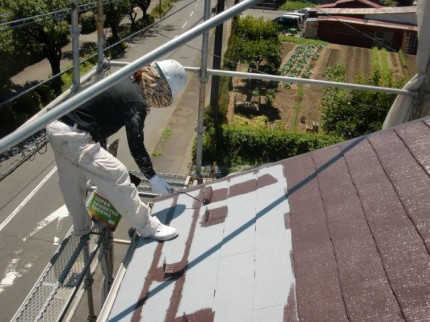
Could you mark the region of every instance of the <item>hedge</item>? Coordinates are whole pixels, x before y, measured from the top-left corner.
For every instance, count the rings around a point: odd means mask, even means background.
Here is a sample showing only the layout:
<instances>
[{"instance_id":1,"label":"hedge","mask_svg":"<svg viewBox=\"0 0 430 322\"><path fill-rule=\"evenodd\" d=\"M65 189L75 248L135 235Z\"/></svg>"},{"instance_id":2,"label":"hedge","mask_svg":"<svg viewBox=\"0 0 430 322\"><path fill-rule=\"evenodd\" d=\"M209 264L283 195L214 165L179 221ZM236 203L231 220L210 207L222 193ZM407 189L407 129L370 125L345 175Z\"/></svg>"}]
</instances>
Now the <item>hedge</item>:
<instances>
[{"instance_id":1,"label":"hedge","mask_svg":"<svg viewBox=\"0 0 430 322\"><path fill-rule=\"evenodd\" d=\"M223 151L216 161L232 166L243 165L257 165L269 162L274 162L311 151L343 141L340 138L324 134L305 133L290 131L283 129L272 129L265 127L255 127L247 125L228 125L224 124L222 127L222 140L217 139L218 151ZM205 140L205 148L203 155L208 157L213 156L210 146L212 139L209 133Z\"/></svg>"}]
</instances>

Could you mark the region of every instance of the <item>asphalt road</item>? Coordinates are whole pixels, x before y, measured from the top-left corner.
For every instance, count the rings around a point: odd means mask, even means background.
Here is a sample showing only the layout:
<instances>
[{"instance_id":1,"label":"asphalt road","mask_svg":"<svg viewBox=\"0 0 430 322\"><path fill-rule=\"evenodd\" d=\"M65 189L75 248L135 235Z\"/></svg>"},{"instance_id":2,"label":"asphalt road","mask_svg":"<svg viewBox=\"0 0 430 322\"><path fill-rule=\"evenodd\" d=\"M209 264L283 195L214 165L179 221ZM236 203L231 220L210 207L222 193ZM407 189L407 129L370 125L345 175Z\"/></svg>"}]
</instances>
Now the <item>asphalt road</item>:
<instances>
[{"instance_id":1,"label":"asphalt road","mask_svg":"<svg viewBox=\"0 0 430 322\"><path fill-rule=\"evenodd\" d=\"M52 150L49 145L45 153L36 155L34 159L26 162L6 178L0 182L0 255L2 259L0 263L0 321L9 321L29 292L51 257L70 228L71 222L64 205L57 183L58 179ZM130 43L125 55L121 60L130 62L159 46L200 22L203 16L203 1L198 0L162 22L150 33ZM151 111L145 123L145 142L149 151L153 151L160 139L163 130L168 124L178 105L176 104L170 108ZM193 41L164 57L175 59L187 66L200 66L201 37L197 37ZM124 132L122 130L111 139L120 138L118 157L130 169L138 169L129 154ZM49 66L44 61L24 70L30 80L33 75L49 75ZM115 245L116 270L124 256L127 246ZM126 239L128 226L122 221L116 232L116 238ZM192 2L188 0L181 0L174 4L173 12ZM86 315L85 308L80 308L77 321L85 320ZM190 120L190 126L195 127L197 115L194 120ZM26 75L16 75L16 80ZM100 308L100 303L96 303L96 310ZM212 0L212 8L216 1ZM197 97L194 104L198 104Z\"/></svg>"}]
</instances>

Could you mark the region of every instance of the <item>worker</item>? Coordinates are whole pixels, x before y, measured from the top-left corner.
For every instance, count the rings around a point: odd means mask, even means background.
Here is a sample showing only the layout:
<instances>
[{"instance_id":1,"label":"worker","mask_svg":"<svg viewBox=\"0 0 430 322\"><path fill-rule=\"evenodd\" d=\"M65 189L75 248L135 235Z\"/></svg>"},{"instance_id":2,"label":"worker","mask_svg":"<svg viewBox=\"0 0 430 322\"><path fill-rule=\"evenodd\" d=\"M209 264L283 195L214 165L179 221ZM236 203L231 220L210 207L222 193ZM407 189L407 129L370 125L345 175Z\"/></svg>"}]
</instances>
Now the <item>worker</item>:
<instances>
[{"instance_id":1,"label":"worker","mask_svg":"<svg viewBox=\"0 0 430 322\"><path fill-rule=\"evenodd\" d=\"M183 89L186 83L185 70L181 64L173 60L161 60L153 63L138 70L131 76L119 82L92 99L47 126L47 136L54 152L59 176L59 184L65 203L72 218L75 235L80 236L90 233L92 221L86 207L86 186L88 178L97 188L97 193L109 201L115 208L138 232L143 237L150 237L156 240L167 240L175 238L178 234L175 228L162 224L155 216L151 216L148 206L140 200L136 187L131 183L127 167L99 144L124 126L130 151L140 170L147 179L153 192L162 195L169 194L173 190L168 183L156 173L144 144L144 121L151 107L168 107Z\"/></svg>"}]
</instances>

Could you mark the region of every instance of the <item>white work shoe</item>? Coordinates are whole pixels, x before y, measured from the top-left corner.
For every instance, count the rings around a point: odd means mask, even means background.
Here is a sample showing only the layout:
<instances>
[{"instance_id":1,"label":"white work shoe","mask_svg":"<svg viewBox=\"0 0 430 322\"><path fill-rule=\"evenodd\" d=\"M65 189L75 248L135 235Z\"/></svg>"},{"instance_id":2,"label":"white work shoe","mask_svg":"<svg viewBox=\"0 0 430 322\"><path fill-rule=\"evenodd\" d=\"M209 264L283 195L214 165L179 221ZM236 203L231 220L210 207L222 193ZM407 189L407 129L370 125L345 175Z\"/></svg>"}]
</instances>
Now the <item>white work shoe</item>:
<instances>
[{"instance_id":1,"label":"white work shoe","mask_svg":"<svg viewBox=\"0 0 430 322\"><path fill-rule=\"evenodd\" d=\"M155 232L147 237L152 238L161 241L165 241L170 240L178 236L178 234L177 230L173 227L165 225L161 223L159 223Z\"/></svg>"}]
</instances>

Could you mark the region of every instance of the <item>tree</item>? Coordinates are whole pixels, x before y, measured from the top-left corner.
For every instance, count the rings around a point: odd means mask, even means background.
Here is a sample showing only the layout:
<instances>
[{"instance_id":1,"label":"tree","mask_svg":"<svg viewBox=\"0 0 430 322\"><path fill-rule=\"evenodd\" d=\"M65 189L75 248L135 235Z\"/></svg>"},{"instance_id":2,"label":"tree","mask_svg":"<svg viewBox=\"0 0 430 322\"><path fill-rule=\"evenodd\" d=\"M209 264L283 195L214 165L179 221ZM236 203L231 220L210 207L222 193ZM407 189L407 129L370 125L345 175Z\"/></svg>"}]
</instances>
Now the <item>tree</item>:
<instances>
[{"instance_id":1,"label":"tree","mask_svg":"<svg viewBox=\"0 0 430 322\"><path fill-rule=\"evenodd\" d=\"M68 24L65 16L56 16L40 20L30 25L13 29L13 37L15 45L22 51L30 53L35 53L42 52L44 56L48 59L51 69L53 75L60 73L60 63L62 56L62 48L68 41L69 33ZM41 0L37 1L37 5L33 0L13 0L8 1L4 0L2 4L10 11L12 20L17 20L29 17L38 16L42 14L68 8L70 2L66 0ZM58 77L53 80L53 89L57 94L61 93L61 79Z\"/></svg>"},{"instance_id":2,"label":"tree","mask_svg":"<svg viewBox=\"0 0 430 322\"><path fill-rule=\"evenodd\" d=\"M131 0L123 0L119 1L111 2L105 5L106 22L107 26L111 28L112 36L112 41L115 42L119 40L119 27L122 20L129 12L131 5Z\"/></svg>"},{"instance_id":3,"label":"tree","mask_svg":"<svg viewBox=\"0 0 430 322\"><path fill-rule=\"evenodd\" d=\"M344 89L332 88L324 88L324 93L322 103L322 111L321 115L323 132L341 137L345 139L350 139L380 130L387 113L395 98L394 94L370 91L356 90L349 91ZM373 86L379 86L395 88L401 88L405 81L403 78L396 78L390 70L381 71L378 67L367 81L358 75L357 79L357 83ZM331 81L345 82L346 78L345 73L345 68L339 65L335 65L326 71L326 78Z\"/></svg>"},{"instance_id":4,"label":"tree","mask_svg":"<svg viewBox=\"0 0 430 322\"><path fill-rule=\"evenodd\" d=\"M2 90L6 83L9 81L15 70L16 49L12 37L12 31L3 31L0 40L0 57L2 57L2 63L0 75L0 98L2 95Z\"/></svg>"},{"instance_id":5,"label":"tree","mask_svg":"<svg viewBox=\"0 0 430 322\"><path fill-rule=\"evenodd\" d=\"M246 16L243 18L239 18L234 24L234 30L236 35L235 52L234 56L242 62L248 64L248 67L251 72L261 72L275 75L281 63L281 44L278 37L278 33L276 25L271 21L265 20L261 17L257 18L250 16ZM269 86L270 82L257 81L250 79L247 84L249 88L249 93L254 92L255 87L258 86L259 100L261 95L264 95Z\"/></svg>"},{"instance_id":6,"label":"tree","mask_svg":"<svg viewBox=\"0 0 430 322\"><path fill-rule=\"evenodd\" d=\"M246 16L246 17L238 19L234 25L235 31L237 37L235 50L236 52L235 56L240 60L247 63L251 69L256 69L260 72L263 67L266 72L271 72L275 73L281 62L281 44L278 37L278 32L276 26L273 22L265 20L261 17L259 18L255 18L251 16Z\"/></svg>"},{"instance_id":7,"label":"tree","mask_svg":"<svg viewBox=\"0 0 430 322\"><path fill-rule=\"evenodd\" d=\"M136 6L137 6L141 9L143 14L142 19L143 20L145 20L147 17L147 11L151 3L151 0L135 0L134 2Z\"/></svg>"}]
</instances>

